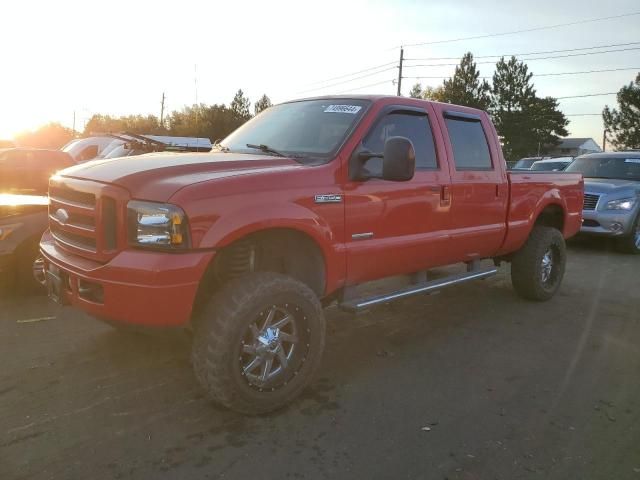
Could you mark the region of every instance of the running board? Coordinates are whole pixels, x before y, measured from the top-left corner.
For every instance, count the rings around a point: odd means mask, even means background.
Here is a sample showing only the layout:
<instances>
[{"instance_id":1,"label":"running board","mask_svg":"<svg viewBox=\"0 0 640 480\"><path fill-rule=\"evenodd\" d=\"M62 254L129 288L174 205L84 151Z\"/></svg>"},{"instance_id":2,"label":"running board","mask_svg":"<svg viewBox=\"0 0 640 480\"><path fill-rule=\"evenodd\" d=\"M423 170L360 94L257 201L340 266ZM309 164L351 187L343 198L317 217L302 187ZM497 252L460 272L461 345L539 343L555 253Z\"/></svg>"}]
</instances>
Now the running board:
<instances>
[{"instance_id":1,"label":"running board","mask_svg":"<svg viewBox=\"0 0 640 480\"><path fill-rule=\"evenodd\" d=\"M452 286L474 280L484 279L496 274L498 269L494 267L480 269L475 269L471 271L457 274L434 280L412 285L394 292L370 297L345 301L339 304L341 309L351 312L358 312L373 306L400 299L422 293L433 293Z\"/></svg>"}]
</instances>

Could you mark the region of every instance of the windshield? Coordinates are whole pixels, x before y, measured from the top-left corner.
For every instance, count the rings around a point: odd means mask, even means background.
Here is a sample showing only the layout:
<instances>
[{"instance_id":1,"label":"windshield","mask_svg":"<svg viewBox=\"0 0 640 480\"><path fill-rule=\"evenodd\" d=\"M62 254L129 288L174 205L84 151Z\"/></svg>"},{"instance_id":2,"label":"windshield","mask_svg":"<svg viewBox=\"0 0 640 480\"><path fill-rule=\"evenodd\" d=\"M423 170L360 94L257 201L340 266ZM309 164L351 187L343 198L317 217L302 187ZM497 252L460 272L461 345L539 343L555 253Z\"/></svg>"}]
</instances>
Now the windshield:
<instances>
[{"instance_id":1,"label":"windshield","mask_svg":"<svg viewBox=\"0 0 640 480\"><path fill-rule=\"evenodd\" d=\"M269 152L247 147L247 144L268 146L272 150L296 157L317 157L328 158L334 154L363 115L369 101L346 99L328 99L303 101L281 104L268 109L231 134L221 142L221 147L233 152L267 154Z\"/></svg>"},{"instance_id":2,"label":"windshield","mask_svg":"<svg viewBox=\"0 0 640 480\"><path fill-rule=\"evenodd\" d=\"M577 158L565 171L572 172L582 173L585 178L595 178L616 179L635 180L640 181L640 158L608 157L587 157Z\"/></svg>"},{"instance_id":3,"label":"windshield","mask_svg":"<svg viewBox=\"0 0 640 480\"><path fill-rule=\"evenodd\" d=\"M513 168L527 169L531 167L532 165L536 160L537 159L529 158L524 158L516 162Z\"/></svg>"},{"instance_id":4,"label":"windshield","mask_svg":"<svg viewBox=\"0 0 640 480\"><path fill-rule=\"evenodd\" d=\"M560 171L565 169L570 162L535 162L531 168L532 171Z\"/></svg>"}]
</instances>

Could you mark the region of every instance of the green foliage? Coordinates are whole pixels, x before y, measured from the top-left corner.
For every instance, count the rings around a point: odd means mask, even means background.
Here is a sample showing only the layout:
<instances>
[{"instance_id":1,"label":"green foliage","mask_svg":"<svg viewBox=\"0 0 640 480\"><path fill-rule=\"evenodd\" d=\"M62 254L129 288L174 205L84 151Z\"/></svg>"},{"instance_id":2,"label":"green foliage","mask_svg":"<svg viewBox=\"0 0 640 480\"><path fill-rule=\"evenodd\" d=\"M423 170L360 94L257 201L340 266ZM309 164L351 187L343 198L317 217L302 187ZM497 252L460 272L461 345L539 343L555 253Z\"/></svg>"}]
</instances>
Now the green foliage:
<instances>
[{"instance_id":1,"label":"green foliage","mask_svg":"<svg viewBox=\"0 0 640 480\"><path fill-rule=\"evenodd\" d=\"M414 85L410 91L409 96L412 98L422 99L422 85L419 83L414 84Z\"/></svg>"},{"instance_id":2,"label":"green foliage","mask_svg":"<svg viewBox=\"0 0 640 480\"><path fill-rule=\"evenodd\" d=\"M238 117L236 113L224 105L211 105L201 104L189 107L185 107L180 111L176 111L172 112L168 120L169 126L169 134L177 136L182 136L205 137L215 141L224 138L246 121Z\"/></svg>"},{"instance_id":3,"label":"green foliage","mask_svg":"<svg viewBox=\"0 0 640 480\"><path fill-rule=\"evenodd\" d=\"M433 87L427 86L422 92L422 98L426 100L436 101L441 102L446 102L443 86Z\"/></svg>"},{"instance_id":4,"label":"green foliage","mask_svg":"<svg viewBox=\"0 0 640 480\"><path fill-rule=\"evenodd\" d=\"M236 93L230 105L231 111L235 114L238 119L245 121L251 118L250 107L250 103L249 99L244 96L242 89L239 89Z\"/></svg>"},{"instance_id":5,"label":"green foliage","mask_svg":"<svg viewBox=\"0 0 640 480\"><path fill-rule=\"evenodd\" d=\"M39 128L34 131L24 132L15 137L17 146L37 148L58 149L74 138L73 131L70 129L61 125L60 123L53 122Z\"/></svg>"},{"instance_id":6,"label":"green foliage","mask_svg":"<svg viewBox=\"0 0 640 480\"><path fill-rule=\"evenodd\" d=\"M453 77L444 81L442 91L442 97L443 101L454 104L467 106L484 110L488 109L490 102L490 94L491 88L489 84L486 80L480 80L480 73L474 60L471 52L467 52L462 58L460 63L456 68Z\"/></svg>"},{"instance_id":7,"label":"green foliage","mask_svg":"<svg viewBox=\"0 0 640 480\"><path fill-rule=\"evenodd\" d=\"M272 106L272 103L269 97L265 94L263 94L263 95L254 105L254 114L257 115L264 110Z\"/></svg>"},{"instance_id":8,"label":"green foliage","mask_svg":"<svg viewBox=\"0 0 640 480\"><path fill-rule=\"evenodd\" d=\"M605 127L613 137L612 142L615 147L620 150L627 149L640 149L640 73L638 73L634 82L622 87L617 94L617 102L620 109L610 109L608 104L603 111L603 119Z\"/></svg>"},{"instance_id":9,"label":"green foliage","mask_svg":"<svg viewBox=\"0 0 640 480\"><path fill-rule=\"evenodd\" d=\"M84 135L88 135L98 133L110 133L129 132L139 134L166 134L166 129L160 126L158 117L151 115L132 115L117 117L113 117L108 115L94 114L84 127Z\"/></svg>"},{"instance_id":10,"label":"green foliage","mask_svg":"<svg viewBox=\"0 0 640 480\"><path fill-rule=\"evenodd\" d=\"M507 62L503 56L497 64L493 79L491 103L490 109L496 129L501 137L504 155L508 159L515 159L540 153L545 153L547 149L557 144L560 136L566 136L568 121L564 115L558 108L558 102L553 97L539 98L531 81L532 75L524 62L519 62L514 56Z\"/></svg>"}]
</instances>

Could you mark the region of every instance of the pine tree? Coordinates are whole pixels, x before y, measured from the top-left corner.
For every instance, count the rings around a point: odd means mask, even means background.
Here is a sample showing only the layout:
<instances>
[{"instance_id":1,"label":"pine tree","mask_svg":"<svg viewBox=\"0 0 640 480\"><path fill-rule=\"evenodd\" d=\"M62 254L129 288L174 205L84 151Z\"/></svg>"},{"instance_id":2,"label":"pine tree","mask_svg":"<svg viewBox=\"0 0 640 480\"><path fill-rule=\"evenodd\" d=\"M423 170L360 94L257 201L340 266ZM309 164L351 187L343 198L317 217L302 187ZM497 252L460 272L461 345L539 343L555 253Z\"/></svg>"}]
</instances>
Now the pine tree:
<instances>
[{"instance_id":1,"label":"pine tree","mask_svg":"<svg viewBox=\"0 0 640 480\"><path fill-rule=\"evenodd\" d=\"M638 73L634 82L622 87L617 94L617 101L619 109L610 109L608 105L603 110L603 119L605 127L613 136L612 143L618 149L640 149L640 73Z\"/></svg>"},{"instance_id":2,"label":"pine tree","mask_svg":"<svg viewBox=\"0 0 640 480\"><path fill-rule=\"evenodd\" d=\"M419 99L422 98L422 86L420 83L415 83L410 91L409 95L411 98L415 98Z\"/></svg>"},{"instance_id":3,"label":"pine tree","mask_svg":"<svg viewBox=\"0 0 640 480\"><path fill-rule=\"evenodd\" d=\"M568 121L562 112L558 108L557 100L551 97L541 98L537 97L535 88L531 82L532 74L524 62L519 62L514 56L506 62L503 56L497 64L493 79L491 103L491 112L495 126L502 140L504 153L506 158L512 160L542 152L557 143L560 136L566 136Z\"/></svg>"},{"instance_id":4,"label":"pine tree","mask_svg":"<svg viewBox=\"0 0 640 480\"><path fill-rule=\"evenodd\" d=\"M250 109L250 103L249 99L244 96L242 89L239 89L236 93L230 105L231 111L235 114L238 119L247 120L251 118Z\"/></svg>"},{"instance_id":5,"label":"pine tree","mask_svg":"<svg viewBox=\"0 0 640 480\"><path fill-rule=\"evenodd\" d=\"M257 115L264 110L272 106L272 103L269 97L265 94L263 94L263 95L254 105L254 114Z\"/></svg>"},{"instance_id":6,"label":"pine tree","mask_svg":"<svg viewBox=\"0 0 640 480\"><path fill-rule=\"evenodd\" d=\"M490 94L491 88L489 84L486 80L480 80L480 73L474 60L471 52L467 52L462 58L460 63L456 68L453 76L443 82L442 97L446 102L486 110L490 105Z\"/></svg>"}]
</instances>

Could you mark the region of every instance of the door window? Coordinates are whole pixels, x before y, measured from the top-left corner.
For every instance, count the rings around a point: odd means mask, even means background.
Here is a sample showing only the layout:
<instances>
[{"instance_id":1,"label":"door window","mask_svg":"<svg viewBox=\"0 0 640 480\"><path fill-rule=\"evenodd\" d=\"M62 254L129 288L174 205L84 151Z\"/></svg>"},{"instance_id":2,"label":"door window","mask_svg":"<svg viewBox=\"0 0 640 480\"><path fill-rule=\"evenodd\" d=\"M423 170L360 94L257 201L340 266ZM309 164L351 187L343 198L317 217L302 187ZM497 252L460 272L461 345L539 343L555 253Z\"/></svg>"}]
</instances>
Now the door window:
<instances>
[{"instance_id":1,"label":"door window","mask_svg":"<svg viewBox=\"0 0 640 480\"><path fill-rule=\"evenodd\" d=\"M408 138L413 144L416 156L416 169L437 169L437 161L433 137L428 117L423 114L391 113L382 118L369 133L363 143L364 148L377 154L383 152L385 142L389 137L400 136ZM372 158L364 164L368 174L378 176L382 175L382 158Z\"/></svg>"},{"instance_id":2,"label":"door window","mask_svg":"<svg viewBox=\"0 0 640 480\"><path fill-rule=\"evenodd\" d=\"M488 170L492 169L492 165L488 143L482 125L480 121L454 118L446 118L446 123L453 151L455 165L457 170Z\"/></svg>"}]
</instances>

